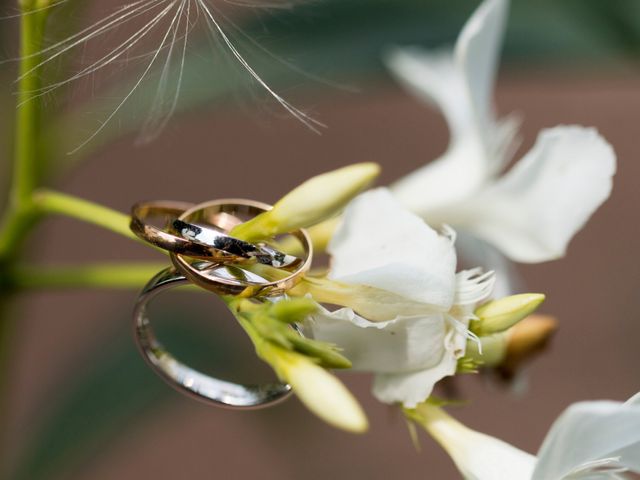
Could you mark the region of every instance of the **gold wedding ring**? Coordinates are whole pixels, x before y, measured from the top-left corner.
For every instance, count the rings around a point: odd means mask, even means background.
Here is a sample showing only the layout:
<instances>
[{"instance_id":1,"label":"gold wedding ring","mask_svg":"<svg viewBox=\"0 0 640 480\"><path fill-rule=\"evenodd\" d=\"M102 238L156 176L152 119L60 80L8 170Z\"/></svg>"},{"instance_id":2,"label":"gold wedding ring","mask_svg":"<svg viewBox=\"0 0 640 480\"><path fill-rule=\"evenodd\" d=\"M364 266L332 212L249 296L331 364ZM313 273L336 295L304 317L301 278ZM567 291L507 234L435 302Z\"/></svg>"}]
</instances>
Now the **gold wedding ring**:
<instances>
[{"instance_id":1,"label":"gold wedding ring","mask_svg":"<svg viewBox=\"0 0 640 480\"><path fill-rule=\"evenodd\" d=\"M227 264L259 263L277 268L295 269L302 260L292 255L285 254L263 243L255 244L232 237L225 233L242 221L231 215L220 213L211 218L201 218L207 225L188 223L177 220L181 214L195 206L191 203L168 201L137 202L131 210L130 228L138 237L159 248L173 253L185 255L192 258ZM152 218L164 222L162 227L154 226L151 222ZM211 229L206 225L217 226Z\"/></svg>"},{"instance_id":2,"label":"gold wedding ring","mask_svg":"<svg viewBox=\"0 0 640 480\"><path fill-rule=\"evenodd\" d=\"M170 254L174 266L188 279L201 287L221 295L231 295L249 297L280 296L299 282L311 266L312 258L311 242L305 230L299 230L286 235L292 235L300 242L304 252L303 258L297 263L292 271L284 270L257 264L250 266L239 265L227 268L224 275L211 274L203 275L200 269L194 267L192 256L179 252ZM245 221L271 209L270 205L255 201L242 199L222 199L203 203L192 207L181 214L177 220L190 224L203 224L212 226L227 233L238 223L236 219ZM264 276L276 277L272 280L264 280Z\"/></svg>"}]
</instances>

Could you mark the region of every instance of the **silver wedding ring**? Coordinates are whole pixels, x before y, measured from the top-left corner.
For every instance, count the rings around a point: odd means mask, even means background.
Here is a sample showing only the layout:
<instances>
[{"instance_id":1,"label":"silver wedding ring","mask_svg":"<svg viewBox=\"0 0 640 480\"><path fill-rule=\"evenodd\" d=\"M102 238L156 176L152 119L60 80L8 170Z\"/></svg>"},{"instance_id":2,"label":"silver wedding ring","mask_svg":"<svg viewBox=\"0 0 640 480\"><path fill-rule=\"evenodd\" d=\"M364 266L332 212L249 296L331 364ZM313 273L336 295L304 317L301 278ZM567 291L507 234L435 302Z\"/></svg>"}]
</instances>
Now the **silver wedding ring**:
<instances>
[{"instance_id":1,"label":"silver wedding ring","mask_svg":"<svg viewBox=\"0 0 640 480\"><path fill-rule=\"evenodd\" d=\"M233 237L218 229L200 224L192 224L176 218L172 223L172 228L184 238L198 244L218 250L223 251L240 259L252 259L259 263L277 268L281 268L294 267L302 263L301 259L297 257L283 253L263 243L251 243Z\"/></svg>"},{"instance_id":2,"label":"silver wedding ring","mask_svg":"<svg viewBox=\"0 0 640 480\"><path fill-rule=\"evenodd\" d=\"M158 273L144 288L139 297L134 310L134 335L136 343L145 360L154 371L170 385L179 391L201 401L218 406L236 409L253 409L268 406L287 398L291 393L291 388L287 383L276 382L259 385L244 385L214 378L191 368L176 360L157 340L148 317L147 308L150 301L162 293L174 288L191 283L186 277L171 267ZM224 270L230 268L222 265L212 265L206 262L196 262L193 266L199 269L203 275L221 276L227 274Z\"/></svg>"}]
</instances>

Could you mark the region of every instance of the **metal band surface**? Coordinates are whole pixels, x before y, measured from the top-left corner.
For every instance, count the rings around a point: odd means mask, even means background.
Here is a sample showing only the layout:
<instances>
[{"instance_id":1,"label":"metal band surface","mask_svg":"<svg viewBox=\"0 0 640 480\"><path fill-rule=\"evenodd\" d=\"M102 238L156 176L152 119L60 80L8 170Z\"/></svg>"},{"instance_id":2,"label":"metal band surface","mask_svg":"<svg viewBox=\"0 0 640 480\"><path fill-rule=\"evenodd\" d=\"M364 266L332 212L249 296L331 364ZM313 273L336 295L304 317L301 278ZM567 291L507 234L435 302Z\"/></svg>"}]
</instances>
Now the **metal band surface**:
<instances>
[{"instance_id":1,"label":"metal band surface","mask_svg":"<svg viewBox=\"0 0 640 480\"><path fill-rule=\"evenodd\" d=\"M135 204L131 210L131 217L130 228L138 237L153 245L170 252L180 253L198 258L217 259L216 255L224 257L208 247L191 241L160 228L155 227L147 223L147 218L160 217L170 221L176 218L189 209L193 207L191 203L171 201L149 201Z\"/></svg>"},{"instance_id":2,"label":"metal band surface","mask_svg":"<svg viewBox=\"0 0 640 480\"><path fill-rule=\"evenodd\" d=\"M223 407L237 409L253 409L267 406L287 398L291 392L291 388L288 384L277 382L260 385L242 385L210 377L179 362L157 341L147 314L147 306L151 300L163 292L190 283L188 279L170 267L160 272L145 286L138 299L134 312L134 336L138 347L149 366L171 386L181 392L201 401ZM208 268L224 269L224 266L210 266L203 261L192 266L205 276L213 273Z\"/></svg>"},{"instance_id":3,"label":"metal band surface","mask_svg":"<svg viewBox=\"0 0 640 480\"><path fill-rule=\"evenodd\" d=\"M197 243L220 250L244 259L257 261L259 263L277 268L294 268L302 262L302 260L294 256L283 253L265 244L261 243L256 244L244 241L228 235L220 230L199 224L198 225L189 223L176 219L172 224L174 230L182 235L182 237Z\"/></svg>"},{"instance_id":4,"label":"metal band surface","mask_svg":"<svg viewBox=\"0 0 640 480\"><path fill-rule=\"evenodd\" d=\"M171 254L171 259L175 267L190 280L201 287L222 295L232 295L249 297L264 296L280 296L297 284L309 269L312 261L312 248L310 239L303 229L289 234L297 237L305 251L301 261L292 272L282 271L271 272L281 277L271 281L255 279L256 275L245 269L237 269L237 275L231 276L203 275L199 269L194 267L188 258L182 254ZM224 220L230 217L236 218L246 216L251 218L272 208L270 205L250 200L240 199L222 199L203 203L195 206L183 213L177 220L188 223L207 223L227 231L233 227ZM218 224L218 218L224 219L219 222L225 225Z\"/></svg>"}]
</instances>

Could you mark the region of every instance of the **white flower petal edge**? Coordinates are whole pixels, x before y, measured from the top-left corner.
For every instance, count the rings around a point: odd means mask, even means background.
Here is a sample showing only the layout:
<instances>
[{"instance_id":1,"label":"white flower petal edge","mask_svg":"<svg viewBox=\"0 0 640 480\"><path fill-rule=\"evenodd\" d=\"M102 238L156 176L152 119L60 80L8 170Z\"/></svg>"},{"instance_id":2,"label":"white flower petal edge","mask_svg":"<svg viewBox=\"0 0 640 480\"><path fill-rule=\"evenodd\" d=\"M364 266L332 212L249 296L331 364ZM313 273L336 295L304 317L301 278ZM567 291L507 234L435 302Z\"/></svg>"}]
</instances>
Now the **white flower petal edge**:
<instances>
[{"instance_id":1,"label":"white flower petal edge","mask_svg":"<svg viewBox=\"0 0 640 480\"><path fill-rule=\"evenodd\" d=\"M612 476L624 467L636 472L640 472L640 404L627 402L598 401L577 403L568 408L556 421L550 430L540 450L536 467L531 480L543 480L571 478L577 477L578 472L584 475L602 472L602 478L606 478L607 469Z\"/></svg>"},{"instance_id":2,"label":"white flower petal edge","mask_svg":"<svg viewBox=\"0 0 640 480\"><path fill-rule=\"evenodd\" d=\"M451 132L451 138L448 150L442 157L422 167L396 183L392 189L402 203L418 214L423 215L468 196L480 187L503 167L508 158L506 152L516 133L518 122L512 118L496 122L491 102L491 94L495 80L499 51L506 24L508 5L507 0L487 0L481 4L465 25L457 41L454 52L446 51L429 52L418 48L399 48L391 51L384 57L390 70L403 85L417 96L436 104L444 114Z\"/></svg>"},{"instance_id":3,"label":"white flower petal edge","mask_svg":"<svg viewBox=\"0 0 640 480\"><path fill-rule=\"evenodd\" d=\"M379 188L364 193L355 198L346 208L342 222L332 238L327 250L332 255L330 278L346 283L366 285L394 293L411 301L425 304L425 308L443 311L448 310L452 304L455 288L455 273L456 257L452 238L440 235L426 224L421 218L405 209L385 188Z\"/></svg>"},{"instance_id":4,"label":"white flower petal edge","mask_svg":"<svg viewBox=\"0 0 640 480\"><path fill-rule=\"evenodd\" d=\"M582 228L592 214L609 197L612 187L612 178L616 169L616 156L611 146L595 129L576 126L560 126L541 131L535 146L504 176L457 210L460 216L453 222L498 247L512 259L521 262L540 262L563 256L570 241L576 232Z\"/></svg>"}]
</instances>

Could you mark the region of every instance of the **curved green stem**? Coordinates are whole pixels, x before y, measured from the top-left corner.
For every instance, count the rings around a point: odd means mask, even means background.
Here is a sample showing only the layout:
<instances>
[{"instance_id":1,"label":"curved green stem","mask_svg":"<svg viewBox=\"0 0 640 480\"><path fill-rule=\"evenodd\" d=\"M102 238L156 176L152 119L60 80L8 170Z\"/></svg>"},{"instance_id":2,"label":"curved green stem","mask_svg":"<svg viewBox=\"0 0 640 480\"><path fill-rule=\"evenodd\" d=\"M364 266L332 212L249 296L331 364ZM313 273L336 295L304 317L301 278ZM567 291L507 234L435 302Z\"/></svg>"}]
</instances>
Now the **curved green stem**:
<instances>
[{"instance_id":1,"label":"curved green stem","mask_svg":"<svg viewBox=\"0 0 640 480\"><path fill-rule=\"evenodd\" d=\"M129 228L130 217L125 214L92 202L69 195L49 190L42 189L36 192L33 198L33 205L36 211L43 214L54 214L67 216L88 223L98 226L134 240L139 240Z\"/></svg>"}]
</instances>

